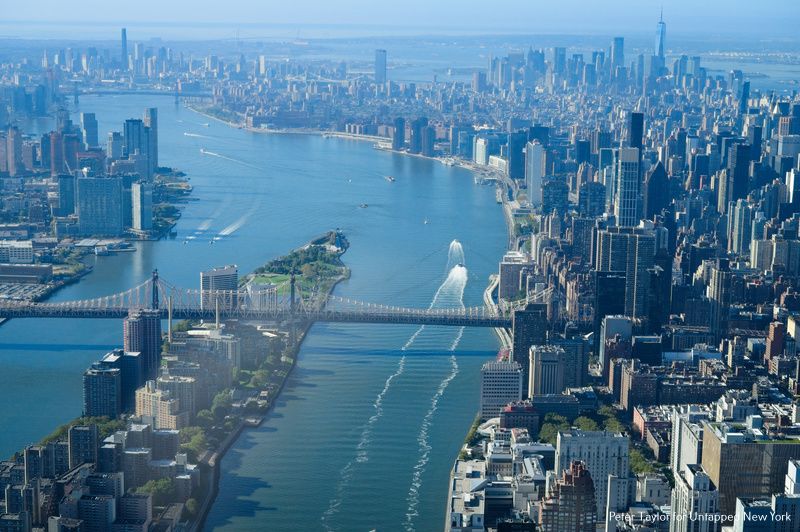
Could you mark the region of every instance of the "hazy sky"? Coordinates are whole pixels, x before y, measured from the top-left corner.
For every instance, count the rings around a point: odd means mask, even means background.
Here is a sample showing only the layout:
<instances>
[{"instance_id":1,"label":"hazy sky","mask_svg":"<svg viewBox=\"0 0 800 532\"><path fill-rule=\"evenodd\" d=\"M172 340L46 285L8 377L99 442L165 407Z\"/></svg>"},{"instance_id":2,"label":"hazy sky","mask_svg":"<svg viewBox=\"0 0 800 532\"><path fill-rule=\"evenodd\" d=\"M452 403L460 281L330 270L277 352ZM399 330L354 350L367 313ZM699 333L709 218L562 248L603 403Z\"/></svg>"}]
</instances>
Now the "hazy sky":
<instances>
[{"instance_id":1,"label":"hazy sky","mask_svg":"<svg viewBox=\"0 0 800 532\"><path fill-rule=\"evenodd\" d=\"M712 34L774 36L793 36L800 17L800 1L791 0L535 0L218 0L73 0L0 0L3 34L18 21L44 22L108 23L114 35L120 25L165 23L204 24L218 23L230 27L240 26L245 33L249 24L292 25L376 25L377 34L383 26L424 29L464 30L469 32L572 33L602 34L644 31L651 33L662 3L671 34Z\"/></svg>"}]
</instances>

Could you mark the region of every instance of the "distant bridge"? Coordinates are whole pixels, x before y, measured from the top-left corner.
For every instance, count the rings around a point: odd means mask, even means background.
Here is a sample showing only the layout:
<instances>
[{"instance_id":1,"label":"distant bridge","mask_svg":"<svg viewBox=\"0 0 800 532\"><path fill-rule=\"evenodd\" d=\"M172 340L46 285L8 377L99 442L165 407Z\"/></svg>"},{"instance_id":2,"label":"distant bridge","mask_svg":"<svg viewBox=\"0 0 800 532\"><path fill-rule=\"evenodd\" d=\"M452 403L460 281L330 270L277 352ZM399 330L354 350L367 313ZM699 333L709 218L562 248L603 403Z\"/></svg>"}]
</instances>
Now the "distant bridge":
<instances>
[{"instance_id":1,"label":"distant bridge","mask_svg":"<svg viewBox=\"0 0 800 532\"><path fill-rule=\"evenodd\" d=\"M105 88L84 88L79 90L77 94L82 95L144 95L167 96L199 98L211 98L213 95L211 91L194 89L190 90L162 89L136 89L114 88L109 87Z\"/></svg>"},{"instance_id":2,"label":"distant bridge","mask_svg":"<svg viewBox=\"0 0 800 532\"><path fill-rule=\"evenodd\" d=\"M218 290L206 290L177 288L166 282L154 271L152 277L143 283L124 292L92 299L57 302L35 302L5 299L0 301L0 318L69 318L120 319L126 317L132 309L148 309L159 311L164 319L178 319L218 321L232 319L271 322L305 321L312 322L405 324L469 327L511 327L511 317L496 314L487 307L449 308L434 308L422 309L369 303L333 296L316 305L305 302L296 292L293 278L288 288L275 286L260 289Z\"/></svg>"}]
</instances>

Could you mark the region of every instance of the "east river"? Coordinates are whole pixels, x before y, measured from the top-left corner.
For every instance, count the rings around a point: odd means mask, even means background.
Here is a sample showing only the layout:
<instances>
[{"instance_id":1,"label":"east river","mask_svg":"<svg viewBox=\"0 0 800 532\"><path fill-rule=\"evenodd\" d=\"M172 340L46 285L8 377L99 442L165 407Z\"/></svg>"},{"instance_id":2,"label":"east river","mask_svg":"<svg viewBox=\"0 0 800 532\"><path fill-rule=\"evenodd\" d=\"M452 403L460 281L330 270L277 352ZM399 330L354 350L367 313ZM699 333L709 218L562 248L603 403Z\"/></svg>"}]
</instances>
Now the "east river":
<instances>
[{"instance_id":1,"label":"east river","mask_svg":"<svg viewBox=\"0 0 800 532\"><path fill-rule=\"evenodd\" d=\"M232 128L192 112L164 96L83 97L77 110L97 113L101 138L150 106L159 107L160 163L186 171L195 190L177 226L177 239L136 244L137 252L90 259L95 271L80 282L56 293L54 300L83 299L120 292L146 279L155 267L172 285L197 287L200 269L236 263L242 274L328 230L342 227L352 244L343 259L353 272L350 280L337 286L335 294L371 302L419 307L480 305L488 275L495 270L506 241L505 224L492 187L473 184L471 172L434 161L378 151L370 143L303 135L265 135ZM498 346L491 330L381 325L316 324L305 340L297 366L273 412L259 429L245 431L223 460L220 493L207 522L207 530L434 530L443 527L448 473L477 408L480 364L494 356ZM1 452L6 456L49 433L55 426L82 414L81 373L90 363L121 343L122 324L114 320L13 320L0 327L0 398ZM463 245L463 260L450 245L455 238Z\"/></svg>"}]
</instances>

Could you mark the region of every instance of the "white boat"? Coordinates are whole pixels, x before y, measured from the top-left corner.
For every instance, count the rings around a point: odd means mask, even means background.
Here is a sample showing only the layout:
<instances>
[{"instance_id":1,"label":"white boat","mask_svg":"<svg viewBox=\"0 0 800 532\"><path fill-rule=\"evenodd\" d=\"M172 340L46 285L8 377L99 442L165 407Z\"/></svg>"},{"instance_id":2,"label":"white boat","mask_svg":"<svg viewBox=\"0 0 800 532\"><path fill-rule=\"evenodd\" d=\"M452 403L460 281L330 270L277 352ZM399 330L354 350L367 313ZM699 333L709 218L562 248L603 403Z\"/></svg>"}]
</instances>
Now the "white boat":
<instances>
[{"instance_id":1,"label":"white boat","mask_svg":"<svg viewBox=\"0 0 800 532\"><path fill-rule=\"evenodd\" d=\"M389 182L395 182L395 180L394 176L388 175L384 178Z\"/></svg>"}]
</instances>

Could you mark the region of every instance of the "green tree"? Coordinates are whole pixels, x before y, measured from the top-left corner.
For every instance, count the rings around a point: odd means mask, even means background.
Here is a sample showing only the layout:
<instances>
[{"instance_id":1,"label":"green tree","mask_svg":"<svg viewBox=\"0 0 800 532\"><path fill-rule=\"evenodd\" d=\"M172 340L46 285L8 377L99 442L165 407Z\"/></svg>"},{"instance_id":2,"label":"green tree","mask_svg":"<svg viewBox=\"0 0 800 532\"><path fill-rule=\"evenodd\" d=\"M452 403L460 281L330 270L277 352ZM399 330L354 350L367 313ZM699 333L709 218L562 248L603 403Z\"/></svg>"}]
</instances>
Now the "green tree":
<instances>
[{"instance_id":1,"label":"green tree","mask_svg":"<svg viewBox=\"0 0 800 532\"><path fill-rule=\"evenodd\" d=\"M195 422L199 427L207 429L214 425L214 416L212 412L207 409L203 409L198 412L195 417Z\"/></svg>"},{"instance_id":2,"label":"green tree","mask_svg":"<svg viewBox=\"0 0 800 532\"><path fill-rule=\"evenodd\" d=\"M631 448L629 452L629 462L631 470L634 474L650 473L655 471L655 467L653 465L639 449Z\"/></svg>"},{"instance_id":3,"label":"green tree","mask_svg":"<svg viewBox=\"0 0 800 532\"><path fill-rule=\"evenodd\" d=\"M199 506L198 502L195 498L191 498L186 501L185 505L185 509L189 516L193 517L197 516L199 510Z\"/></svg>"},{"instance_id":4,"label":"green tree","mask_svg":"<svg viewBox=\"0 0 800 532\"><path fill-rule=\"evenodd\" d=\"M170 478L164 478L156 480L151 480L136 490L137 493L148 494L152 495L153 505L156 506L164 506L174 501L175 497L175 488L173 480Z\"/></svg>"},{"instance_id":5,"label":"green tree","mask_svg":"<svg viewBox=\"0 0 800 532\"><path fill-rule=\"evenodd\" d=\"M586 431L595 431L599 430L599 426L596 421L588 417L584 416L581 416L575 419L574 426L579 429Z\"/></svg>"},{"instance_id":6,"label":"green tree","mask_svg":"<svg viewBox=\"0 0 800 532\"><path fill-rule=\"evenodd\" d=\"M231 395L229 390L224 390L218 393L213 399L211 411L215 419L219 421L223 419L231 409L232 403Z\"/></svg>"},{"instance_id":7,"label":"green tree","mask_svg":"<svg viewBox=\"0 0 800 532\"><path fill-rule=\"evenodd\" d=\"M562 431L566 431L570 429L570 425L565 417L551 412L546 415L543 423L540 429L539 436L540 441L554 445L556 445L557 441L558 432Z\"/></svg>"}]
</instances>

